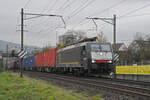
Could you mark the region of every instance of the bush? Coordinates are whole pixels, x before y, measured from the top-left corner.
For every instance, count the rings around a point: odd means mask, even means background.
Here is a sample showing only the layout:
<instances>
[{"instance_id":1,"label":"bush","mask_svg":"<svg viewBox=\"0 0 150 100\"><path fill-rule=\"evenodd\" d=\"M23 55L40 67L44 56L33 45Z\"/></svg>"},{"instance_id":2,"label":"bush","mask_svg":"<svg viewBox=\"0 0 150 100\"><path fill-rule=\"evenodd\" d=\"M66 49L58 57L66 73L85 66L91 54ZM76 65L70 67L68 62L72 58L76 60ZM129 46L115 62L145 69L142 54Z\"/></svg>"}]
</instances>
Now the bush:
<instances>
[{"instance_id":1,"label":"bush","mask_svg":"<svg viewBox=\"0 0 150 100\"><path fill-rule=\"evenodd\" d=\"M4 70L2 66L0 66L0 72L4 71Z\"/></svg>"},{"instance_id":2,"label":"bush","mask_svg":"<svg viewBox=\"0 0 150 100\"><path fill-rule=\"evenodd\" d=\"M2 60L0 60L0 71L3 71L2 64Z\"/></svg>"}]
</instances>

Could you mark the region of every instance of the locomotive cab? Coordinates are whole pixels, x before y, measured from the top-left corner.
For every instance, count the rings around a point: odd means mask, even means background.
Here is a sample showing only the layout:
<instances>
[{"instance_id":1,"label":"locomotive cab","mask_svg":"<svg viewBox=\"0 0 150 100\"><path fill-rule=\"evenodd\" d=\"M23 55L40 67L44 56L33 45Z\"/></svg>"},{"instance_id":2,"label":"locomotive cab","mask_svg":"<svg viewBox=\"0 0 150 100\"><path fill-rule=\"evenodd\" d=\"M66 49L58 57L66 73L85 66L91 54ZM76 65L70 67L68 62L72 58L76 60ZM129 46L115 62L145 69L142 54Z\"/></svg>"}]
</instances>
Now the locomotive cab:
<instances>
[{"instance_id":1,"label":"locomotive cab","mask_svg":"<svg viewBox=\"0 0 150 100\"><path fill-rule=\"evenodd\" d=\"M87 46L87 50L88 54L87 55L89 59L88 62L89 64L88 65L89 73L96 74L108 75L112 72L113 68L113 60L112 62L113 57L112 48L110 43L100 43L94 42L96 43L89 43Z\"/></svg>"}]
</instances>

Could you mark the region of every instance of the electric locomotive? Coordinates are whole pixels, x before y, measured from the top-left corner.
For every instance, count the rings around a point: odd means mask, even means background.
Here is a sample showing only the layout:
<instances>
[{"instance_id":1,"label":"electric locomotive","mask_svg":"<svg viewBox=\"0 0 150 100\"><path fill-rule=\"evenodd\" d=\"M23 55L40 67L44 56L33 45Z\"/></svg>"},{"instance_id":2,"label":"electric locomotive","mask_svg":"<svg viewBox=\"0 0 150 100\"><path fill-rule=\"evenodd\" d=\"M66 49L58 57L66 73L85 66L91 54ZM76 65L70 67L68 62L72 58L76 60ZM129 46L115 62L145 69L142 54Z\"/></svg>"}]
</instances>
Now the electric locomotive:
<instances>
[{"instance_id":1,"label":"electric locomotive","mask_svg":"<svg viewBox=\"0 0 150 100\"><path fill-rule=\"evenodd\" d=\"M76 75L89 75L93 74L108 75L113 71L113 51L110 43L106 43L92 42L83 42L85 43L80 43L65 47L65 48L60 49L57 51L56 64L57 69L64 72L70 72L75 74Z\"/></svg>"}]
</instances>

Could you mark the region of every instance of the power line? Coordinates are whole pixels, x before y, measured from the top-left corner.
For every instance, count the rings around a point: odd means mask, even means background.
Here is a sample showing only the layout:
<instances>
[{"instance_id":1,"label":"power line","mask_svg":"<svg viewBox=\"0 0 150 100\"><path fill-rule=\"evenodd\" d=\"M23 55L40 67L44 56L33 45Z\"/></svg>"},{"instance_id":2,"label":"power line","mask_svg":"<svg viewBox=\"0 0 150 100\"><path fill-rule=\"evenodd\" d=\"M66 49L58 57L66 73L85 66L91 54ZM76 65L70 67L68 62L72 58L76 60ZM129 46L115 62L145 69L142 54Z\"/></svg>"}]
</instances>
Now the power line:
<instances>
[{"instance_id":1,"label":"power line","mask_svg":"<svg viewBox=\"0 0 150 100\"><path fill-rule=\"evenodd\" d=\"M78 14L86 8L93 3L94 3L95 0L92 0L83 7L71 16L72 17L76 16Z\"/></svg>"},{"instance_id":2,"label":"power line","mask_svg":"<svg viewBox=\"0 0 150 100\"><path fill-rule=\"evenodd\" d=\"M73 1L67 0L66 0L64 4L60 7L59 7L58 11L59 10L61 10L60 14L62 12L64 15L64 10L76 2L78 0L71 0ZM67 20L66 18L65 20ZM88 1L89 0L87 0L87 1ZM60 9L60 8L61 8L62 9ZM70 10L69 9L69 11L70 11ZM70 14L69 13L69 15L70 15ZM67 16L67 15L66 14L66 16ZM60 27L60 24L59 25Z\"/></svg>"},{"instance_id":3,"label":"power line","mask_svg":"<svg viewBox=\"0 0 150 100\"><path fill-rule=\"evenodd\" d=\"M78 8L80 9L69 17L72 18L74 17L86 8L96 0L92 0L90 1L83 6L84 7ZM69 20L71 20L70 18Z\"/></svg>"},{"instance_id":4,"label":"power line","mask_svg":"<svg viewBox=\"0 0 150 100\"><path fill-rule=\"evenodd\" d=\"M51 5L51 1L41 10L41 14L42 13Z\"/></svg>"},{"instance_id":5,"label":"power line","mask_svg":"<svg viewBox=\"0 0 150 100\"><path fill-rule=\"evenodd\" d=\"M72 0L72 2L71 2L63 8L62 9L64 10L76 2L78 0Z\"/></svg>"},{"instance_id":6,"label":"power line","mask_svg":"<svg viewBox=\"0 0 150 100\"><path fill-rule=\"evenodd\" d=\"M79 5L76 9L76 7L77 6L74 7L75 9L72 9L72 12L69 14L65 16L67 16L69 17L65 20L70 19L68 20L72 19L68 16L70 15L77 11L78 10L88 2L86 1L90 1L88 0L82 0L81 4L79 3L80 4L76 4ZM74 3L76 3L74 2L78 0L74 0L68 4L64 9L64 10Z\"/></svg>"},{"instance_id":7,"label":"power line","mask_svg":"<svg viewBox=\"0 0 150 100\"><path fill-rule=\"evenodd\" d=\"M150 15L150 13L145 13L147 14L142 14L129 16L122 17L122 18L126 18L135 17L148 16Z\"/></svg>"},{"instance_id":8,"label":"power line","mask_svg":"<svg viewBox=\"0 0 150 100\"><path fill-rule=\"evenodd\" d=\"M125 2L127 0L123 0L113 5L112 6L105 9L100 12L102 13L108 10L121 4ZM150 6L150 4L146 5L137 9L130 12L128 12L128 14L132 13L147 7ZM134 17L139 16L150 15L150 13L148 14L143 14L139 15L127 16L125 17ZM82 19L80 23L83 21ZM120 18L119 16L118 18ZM125 13L125 15L126 15L126 14ZM123 17L123 16L122 15L122 17Z\"/></svg>"},{"instance_id":9,"label":"power line","mask_svg":"<svg viewBox=\"0 0 150 100\"><path fill-rule=\"evenodd\" d=\"M31 0L29 0L25 3L24 8L25 9L27 7Z\"/></svg>"},{"instance_id":10,"label":"power line","mask_svg":"<svg viewBox=\"0 0 150 100\"><path fill-rule=\"evenodd\" d=\"M63 5L58 8L61 9L66 5L66 3L70 0L67 0L62 4Z\"/></svg>"},{"instance_id":11,"label":"power line","mask_svg":"<svg viewBox=\"0 0 150 100\"><path fill-rule=\"evenodd\" d=\"M45 6L41 12L41 14L44 12L48 13L48 12L52 10L52 8L54 8L57 3L58 0L55 0L52 4L51 6L51 0L48 4L48 5ZM43 20L41 19L37 22L41 22L39 23L33 24L32 27L34 26L41 25L41 24L46 22L47 24L47 20L51 18L47 18L45 21L44 19L42 23L41 21ZM46 8L48 8L47 10L46 12Z\"/></svg>"},{"instance_id":12,"label":"power line","mask_svg":"<svg viewBox=\"0 0 150 100\"><path fill-rule=\"evenodd\" d=\"M125 2L126 1L128 0L122 0L118 2L105 9L103 9L103 10L98 13L101 14L108 10L117 6ZM84 19L79 22L80 23L81 23L86 19ZM89 16L94 16L92 15L97 14L95 13Z\"/></svg>"},{"instance_id":13,"label":"power line","mask_svg":"<svg viewBox=\"0 0 150 100\"><path fill-rule=\"evenodd\" d=\"M82 4L78 6L80 7L78 7L69 14L71 15L77 11L83 6L87 3L88 0L80 3L82 3Z\"/></svg>"},{"instance_id":14,"label":"power line","mask_svg":"<svg viewBox=\"0 0 150 100\"><path fill-rule=\"evenodd\" d=\"M47 12L51 11L55 6L56 5L58 0L55 0L55 1L52 6L51 6Z\"/></svg>"},{"instance_id":15,"label":"power line","mask_svg":"<svg viewBox=\"0 0 150 100\"><path fill-rule=\"evenodd\" d=\"M125 2L126 1L128 0L122 0L114 4L109 7L102 10L102 11L95 13L89 16L95 16L93 15L101 14L107 11L108 10L113 8Z\"/></svg>"},{"instance_id":16,"label":"power line","mask_svg":"<svg viewBox=\"0 0 150 100\"><path fill-rule=\"evenodd\" d=\"M140 10L150 6L150 4L147 4L141 7L131 11L126 13L126 14L120 16L117 18L122 18L126 16L136 12Z\"/></svg>"}]
</instances>

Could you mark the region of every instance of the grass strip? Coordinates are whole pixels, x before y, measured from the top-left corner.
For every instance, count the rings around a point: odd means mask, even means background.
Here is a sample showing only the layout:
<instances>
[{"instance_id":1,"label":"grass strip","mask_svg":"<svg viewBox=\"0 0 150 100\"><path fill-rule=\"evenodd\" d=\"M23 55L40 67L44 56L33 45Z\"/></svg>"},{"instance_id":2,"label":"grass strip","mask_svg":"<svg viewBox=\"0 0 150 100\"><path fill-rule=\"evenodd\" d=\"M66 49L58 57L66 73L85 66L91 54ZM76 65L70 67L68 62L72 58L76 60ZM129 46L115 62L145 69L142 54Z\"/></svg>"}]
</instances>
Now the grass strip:
<instances>
[{"instance_id":1,"label":"grass strip","mask_svg":"<svg viewBox=\"0 0 150 100\"><path fill-rule=\"evenodd\" d=\"M32 79L27 77L21 78L16 74L13 73L3 72L1 73L0 74L0 100L104 100L98 95L90 97L87 94L83 93L76 93L76 92L65 89L59 87L46 82L46 81Z\"/></svg>"}]
</instances>

